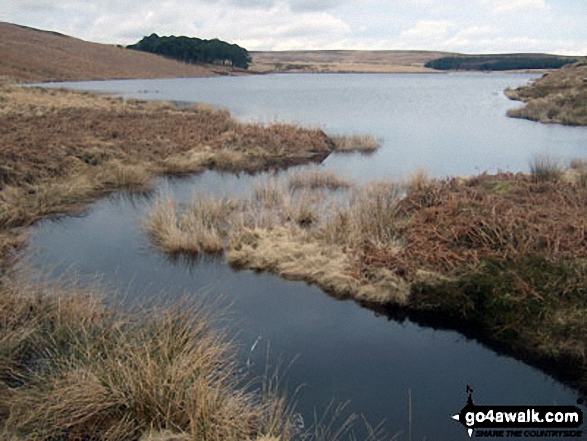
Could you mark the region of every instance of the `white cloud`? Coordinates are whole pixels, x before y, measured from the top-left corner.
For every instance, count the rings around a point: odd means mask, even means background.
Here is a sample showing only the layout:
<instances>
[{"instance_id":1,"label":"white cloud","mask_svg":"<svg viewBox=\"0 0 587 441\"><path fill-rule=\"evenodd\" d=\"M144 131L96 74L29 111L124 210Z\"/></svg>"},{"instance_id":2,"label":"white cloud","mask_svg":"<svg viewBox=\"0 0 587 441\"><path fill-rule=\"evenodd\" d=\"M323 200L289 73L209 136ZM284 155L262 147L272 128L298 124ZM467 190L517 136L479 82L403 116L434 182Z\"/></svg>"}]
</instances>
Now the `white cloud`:
<instances>
[{"instance_id":1,"label":"white cloud","mask_svg":"<svg viewBox=\"0 0 587 441\"><path fill-rule=\"evenodd\" d=\"M419 20L416 25L401 32L397 38L393 39L398 47L402 49L421 49L434 47L438 42L447 38L450 29L454 28L455 23L448 20Z\"/></svg>"},{"instance_id":2,"label":"white cloud","mask_svg":"<svg viewBox=\"0 0 587 441\"><path fill-rule=\"evenodd\" d=\"M549 8L546 3L546 0L487 0L493 7L493 11L497 13L507 13L515 11L527 11L525 12L534 11L547 11Z\"/></svg>"}]
</instances>

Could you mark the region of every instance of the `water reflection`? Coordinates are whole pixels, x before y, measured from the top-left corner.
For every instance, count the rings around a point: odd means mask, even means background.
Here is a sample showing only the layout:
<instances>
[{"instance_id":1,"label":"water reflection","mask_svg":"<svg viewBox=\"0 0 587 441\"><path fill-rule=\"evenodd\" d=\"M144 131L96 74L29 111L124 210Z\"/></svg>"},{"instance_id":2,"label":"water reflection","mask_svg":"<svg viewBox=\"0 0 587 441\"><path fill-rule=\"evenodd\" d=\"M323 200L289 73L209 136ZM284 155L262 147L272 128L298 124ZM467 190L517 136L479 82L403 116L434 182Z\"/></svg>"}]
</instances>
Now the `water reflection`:
<instances>
[{"instance_id":1,"label":"water reflection","mask_svg":"<svg viewBox=\"0 0 587 441\"><path fill-rule=\"evenodd\" d=\"M53 268L47 271L55 278L72 268L81 275L97 275L124 293L123 302L130 306L190 298L222 295L222 305L231 304L230 318L244 361L254 375L265 372L269 344L270 362L296 360L288 370L287 381L292 389L304 385L298 396L299 412L309 422L315 409L325 409L332 400L350 401L351 410L365 415L374 424L384 420L387 434L402 432L398 439L407 439L407 389L412 393L413 439L463 439L462 427L449 417L464 406L466 384L472 384L479 403L518 404L573 404L577 394L536 369L498 353L458 333L404 311L361 306L353 302L337 300L308 285L250 271L232 271L221 258L170 257L152 248L141 225L155 198L171 196L183 203L198 195L229 197L250 193L253 176L206 171L192 177L160 178L154 191L144 195L120 193L96 202L83 215L39 223L27 251L37 268ZM524 170L532 153L552 153L563 157L584 156L586 130L549 126L505 118L505 110L513 105L500 92L507 86L521 84L533 76L515 75L411 76L407 75L341 76L289 75L242 78L124 81L81 83L73 87L118 91L145 98L207 102L227 107L239 117L297 121L308 124L320 124L330 131L373 133L386 139L382 150L371 156L330 155L322 166L360 182L404 176L422 165L437 176L465 174L494 169ZM292 171L260 172L261 179L288 174Z\"/></svg>"}]
</instances>

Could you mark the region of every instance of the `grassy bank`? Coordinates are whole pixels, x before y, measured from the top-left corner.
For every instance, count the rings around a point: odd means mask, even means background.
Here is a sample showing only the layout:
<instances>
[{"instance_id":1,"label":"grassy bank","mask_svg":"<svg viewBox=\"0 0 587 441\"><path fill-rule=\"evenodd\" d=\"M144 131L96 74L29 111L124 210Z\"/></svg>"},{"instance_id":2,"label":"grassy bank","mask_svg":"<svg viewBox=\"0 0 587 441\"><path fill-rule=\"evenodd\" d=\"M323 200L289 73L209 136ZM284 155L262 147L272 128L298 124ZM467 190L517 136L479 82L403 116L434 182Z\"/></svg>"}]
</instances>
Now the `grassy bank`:
<instances>
[{"instance_id":1,"label":"grassy bank","mask_svg":"<svg viewBox=\"0 0 587 441\"><path fill-rule=\"evenodd\" d=\"M522 118L547 123L555 123L568 125L581 126L587 125L587 76L587 61L581 61L572 65L565 66L536 80L530 84L516 89L508 89L504 92L511 99L524 102L525 106L518 109L512 109L507 112L509 117Z\"/></svg>"},{"instance_id":2,"label":"grassy bank","mask_svg":"<svg viewBox=\"0 0 587 441\"><path fill-rule=\"evenodd\" d=\"M546 365L551 372L565 373L581 387L587 386L587 334L582 324L587 316L587 266L586 225L587 171L582 161L575 161L572 169L564 171L556 164L536 159L531 175L514 174L482 175L470 178L430 181L420 172L404 183L378 182L361 187L330 184L337 181L331 176L316 179L316 172L308 173L305 179L299 175L277 181L260 182L251 195L235 200L216 201L199 199L182 209L172 201L159 201L146 222L146 227L156 245L170 253L198 254L203 252L226 253L227 260L236 267L272 272L283 277L314 283L333 295L373 304L397 306L423 314L431 314L457 326L475 328L483 341L498 345L514 355Z\"/></svg>"},{"instance_id":3,"label":"grassy bank","mask_svg":"<svg viewBox=\"0 0 587 441\"><path fill-rule=\"evenodd\" d=\"M201 307L181 305L171 308L133 313L122 313L105 307L96 297L96 289L72 287L65 290L20 282L16 285L13 278L0 294L0 436L4 439L20 440L73 439L120 440L261 440L292 439L292 426L283 398L265 388L265 393L253 392L250 382L239 373L235 349L213 325L210 315Z\"/></svg>"},{"instance_id":4,"label":"grassy bank","mask_svg":"<svg viewBox=\"0 0 587 441\"><path fill-rule=\"evenodd\" d=\"M211 324L208 316L195 309L182 307L131 314L104 307L97 290L78 287L62 290L27 282L27 278L14 273L14 251L26 241L27 227L43 217L82 209L87 203L105 193L121 189L143 191L150 189L156 175L190 173L208 168L252 171L323 159L336 148L336 143L319 129L308 129L286 124L245 124L233 119L228 112L205 106L181 109L167 103L150 103L75 92L0 85L0 318L0 436L4 439L205 440L288 440L295 436L307 439L329 439L333 428L313 427L314 432L294 433L284 400L271 386L255 393L239 374L234 349Z\"/></svg>"},{"instance_id":5,"label":"grassy bank","mask_svg":"<svg viewBox=\"0 0 587 441\"><path fill-rule=\"evenodd\" d=\"M78 209L86 202L106 192L122 188L144 191L151 187L154 175L190 173L209 168L231 171L252 171L312 161L320 161L338 148L373 150L379 143L369 137L355 137L350 144L343 137L331 139L319 129L308 129L286 124L248 124L237 121L226 111L202 105L190 108L178 108L171 104L143 102L67 91L26 88L5 85L0 87L0 203L0 244L2 255L22 242L21 230L43 216Z\"/></svg>"}]
</instances>

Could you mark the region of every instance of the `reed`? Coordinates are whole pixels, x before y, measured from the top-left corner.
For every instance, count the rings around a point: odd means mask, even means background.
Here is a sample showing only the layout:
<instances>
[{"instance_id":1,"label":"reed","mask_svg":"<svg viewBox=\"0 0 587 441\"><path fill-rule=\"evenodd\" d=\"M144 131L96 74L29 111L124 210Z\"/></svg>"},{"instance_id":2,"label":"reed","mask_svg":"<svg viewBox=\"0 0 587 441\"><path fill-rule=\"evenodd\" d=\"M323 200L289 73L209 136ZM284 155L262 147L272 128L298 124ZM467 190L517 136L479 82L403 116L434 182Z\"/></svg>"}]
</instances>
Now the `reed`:
<instances>
[{"instance_id":1,"label":"reed","mask_svg":"<svg viewBox=\"0 0 587 441\"><path fill-rule=\"evenodd\" d=\"M348 135L337 135L332 137L332 142L333 140L336 152L353 152L372 153L379 149L382 143L382 141L373 135L369 134L364 135L358 134L352 134Z\"/></svg>"},{"instance_id":2,"label":"reed","mask_svg":"<svg viewBox=\"0 0 587 441\"><path fill-rule=\"evenodd\" d=\"M540 181L555 181L560 180L564 173L564 168L560 160L546 155L535 155L530 162L530 174Z\"/></svg>"},{"instance_id":3,"label":"reed","mask_svg":"<svg viewBox=\"0 0 587 441\"><path fill-rule=\"evenodd\" d=\"M352 182L347 179L341 177L334 172L325 170L318 168L314 168L310 170L300 171L293 172L288 178L289 187L296 190L298 189L307 188L311 189L324 188L336 190L337 189L346 189L352 187Z\"/></svg>"}]
</instances>

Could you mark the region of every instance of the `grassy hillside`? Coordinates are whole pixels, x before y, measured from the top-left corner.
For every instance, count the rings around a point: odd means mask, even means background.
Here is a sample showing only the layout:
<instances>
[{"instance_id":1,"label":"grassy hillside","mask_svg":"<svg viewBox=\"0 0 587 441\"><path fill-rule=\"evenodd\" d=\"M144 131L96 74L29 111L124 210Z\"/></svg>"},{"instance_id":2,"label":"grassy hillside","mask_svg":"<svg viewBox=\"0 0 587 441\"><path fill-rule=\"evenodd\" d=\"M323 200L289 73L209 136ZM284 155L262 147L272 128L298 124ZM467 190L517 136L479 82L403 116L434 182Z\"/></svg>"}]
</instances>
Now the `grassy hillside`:
<instances>
[{"instance_id":1,"label":"grassy hillside","mask_svg":"<svg viewBox=\"0 0 587 441\"><path fill-rule=\"evenodd\" d=\"M523 108L509 110L508 114L510 117L523 118L546 123L558 123L568 125L587 125L587 59L572 65L568 65L556 71L546 74L530 84L516 89L508 89L504 92L511 99L527 103Z\"/></svg>"},{"instance_id":2,"label":"grassy hillside","mask_svg":"<svg viewBox=\"0 0 587 441\"><path fill-rule=\"evenodd\" d=\"M199 77L226 74L230 73L231 69L220 66L190 65L156 55L129 50L115 46L88 42L54 32L44 31L7 23L0 22L0 77L13 81L23 81L27 82L133 78Z\"/></svg>"},{"instance_id":3,"label":"grassy hillside","mask_svg":"<svg viewBox=\"0 0 587 441\"><path fill-rule=\"evenodd\" d=\"M405 73L435 72L435 70L424 67L425 63L440 57L451 55L445 52L419 51L366 51L344 50L318 50L316 51L285 51L251 52L252 62L249 68L251 71L266 72L311 73L316 72L323 73L346 72L359 73L363 72L370 73Z\"/></svg>"}]
</instances>

